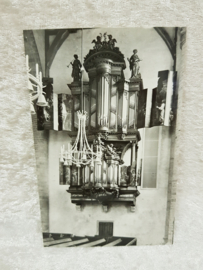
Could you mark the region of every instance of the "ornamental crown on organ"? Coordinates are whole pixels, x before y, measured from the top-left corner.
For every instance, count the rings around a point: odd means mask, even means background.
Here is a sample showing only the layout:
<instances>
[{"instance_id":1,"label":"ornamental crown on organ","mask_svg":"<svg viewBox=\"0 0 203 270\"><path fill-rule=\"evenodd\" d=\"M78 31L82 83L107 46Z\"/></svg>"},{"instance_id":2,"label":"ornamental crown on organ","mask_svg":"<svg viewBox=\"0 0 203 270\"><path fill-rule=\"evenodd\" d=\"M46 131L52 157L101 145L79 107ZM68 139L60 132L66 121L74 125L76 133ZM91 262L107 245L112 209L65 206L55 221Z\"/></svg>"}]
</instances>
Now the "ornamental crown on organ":
<instances>
[{"instance_id":1,"label":"ornamental crown on organ","mask_svg":"<svg viewBox=\"0 0 203 270\"><path fill-rule=\"evenodd\" d=\"M126 67L124 56L115 45L117 41L110 35L104 34L99 35L91 42L95 45L89 52L84 59L84 67L89 77L89 82L83 82L81 69L82 65L76 54L74 56L75 60L71 62L73 82L68 85L71 90L72 96L67 98L71 109L66 111L69 116L70 125L69 134L74 142L73 147L69 144L68 151L61 150L61 157L63 172L65 169L66 183L70 185L68 192L71 193L71 201L77 205L80 205L88 201L88 199L100 201L104 205L114 202L128 202L133 208L135 204L135 199L139 194L137 187L139 184L139 171L137 168L137 144L140 139L139 133L137 129L138 103L138 94L143 88L141 76L139 72L139 59L136 49L129 60L131 72L131 78L126 81L123 71ZM130 148L130 164L125 165L125 154ZM79 110L86 112L87 116L85 123L81 118ZM80 153L82 155L80 165L78 162Z\"/></svg>"}]
</instances>

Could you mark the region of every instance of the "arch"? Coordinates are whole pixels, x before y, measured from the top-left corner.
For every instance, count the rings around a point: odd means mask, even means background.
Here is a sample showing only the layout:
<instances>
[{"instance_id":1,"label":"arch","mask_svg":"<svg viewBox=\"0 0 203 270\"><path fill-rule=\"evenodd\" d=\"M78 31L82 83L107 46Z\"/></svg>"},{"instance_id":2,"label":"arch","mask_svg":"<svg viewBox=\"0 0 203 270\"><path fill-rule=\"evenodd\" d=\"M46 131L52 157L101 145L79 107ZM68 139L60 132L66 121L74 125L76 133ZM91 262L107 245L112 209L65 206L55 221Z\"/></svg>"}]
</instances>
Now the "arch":
<instances>
[{"instance_id":1,"label":"arch","mask_svg":"<svg viewBox=\"0 0 203 270\"><path fill-rule=\"evenodd\" d=\"M173 42L168 33L163 27L154 27L154 28L164 41L168 48L172 56L173 60L175 60L176 56L176 47L175 42Z\"/></svg>"},{"instance_id":2,"label":"arch","mask_svg":"<svg viewBox=\"0 0 203 270\"><path fill-rule=\"evenodd\" d=\"M47 44L48 46L48 51L46 53L46 59L45 76L48 77L49 75L49 71L53 61L55 57L57 52L61 46L68 36L69 36L70 32L68 29L61 29L63 30L58 30L58 31L50 47L49 48L49 44ZM47 35L49 39L49 34L47 34ZM47 37L44 38L47 40ZM48 40L47 42L49 42Z\"/></svg>"},{"instance_id":3,"label":"arch","mask_svg":"<svg viewBox=\"0 0 203 270\"><path fill-rule=\"evenodd\" d=\"M121 160L123 160L124 156L128 149L130 149L132 145L132 142L129 142L123 149L121 156Z\"/></svg>"}]
</instances>

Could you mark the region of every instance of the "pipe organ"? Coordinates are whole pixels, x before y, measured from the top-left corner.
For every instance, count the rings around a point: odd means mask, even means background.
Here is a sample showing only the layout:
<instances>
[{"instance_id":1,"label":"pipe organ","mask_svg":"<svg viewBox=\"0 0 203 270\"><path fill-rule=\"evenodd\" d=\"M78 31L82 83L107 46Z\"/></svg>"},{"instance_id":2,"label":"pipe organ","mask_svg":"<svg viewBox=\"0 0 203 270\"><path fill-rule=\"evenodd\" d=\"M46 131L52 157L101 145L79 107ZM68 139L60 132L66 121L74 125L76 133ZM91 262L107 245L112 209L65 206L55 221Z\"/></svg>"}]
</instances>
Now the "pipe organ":
<instances>
[{"instance_id":1,"label":"pipe organ","mask_svg":"<svg viewBox=\"0 0 203 270\"><path fill-rule=\"evenodd\" d=\"M138 106L138 100L139 92L143 90L143 86L140 73L126 81L123 71L126 67L124 56L114 44L102 43L89 51L84 60L84 67L89 77L89 82L83 82L83 93L81 96L81 81L75 81L67 85L73 94L69 98L69 102L72 109L72 115L69 109L70 117L69 134L74 142L78 127L77 111L82 109L82 103L84 109L87 113L87 119L85 125L88 143L94 151L101 153L101 159L96 159L89 164L80 166L80 167L70 163L64 163L63 167L66 167L67 182L70 186L67 192L71 193L71 201L79 207L87 203L97 201L101 203L104 207L103 209L108 210L107 206L115 203L126 203L130 205L132 212L135 208L135 202L136 198L139 194L137 187L138 183L137 178L137 146L140 136L137 128ZM125 165L125 155L130 149L130 165Z\"/></svg>"}]
</instances>

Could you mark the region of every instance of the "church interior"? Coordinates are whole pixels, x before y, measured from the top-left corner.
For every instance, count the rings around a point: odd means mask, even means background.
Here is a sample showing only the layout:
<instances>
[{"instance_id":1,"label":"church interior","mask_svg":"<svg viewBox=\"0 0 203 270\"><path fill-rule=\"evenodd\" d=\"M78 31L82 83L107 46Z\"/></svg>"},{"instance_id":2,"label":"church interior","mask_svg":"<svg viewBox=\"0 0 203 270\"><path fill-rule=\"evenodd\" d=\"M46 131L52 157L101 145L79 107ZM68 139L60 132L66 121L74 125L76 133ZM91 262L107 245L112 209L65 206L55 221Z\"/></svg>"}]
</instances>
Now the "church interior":
<instances>
[{"instance_id":1,"label":"church interior","mask_svg":"<svg viewBox=\"0 0 203 270\"><path fill-rule=\"evenodd\" d=\"M107 246L156 245L173 244L175 203L176 197L176 181L173 177L174 155L177 117L179 82L181 74L181 59L186 37L185 28L171 27L156 27L152 28L104 28L24 30L24 43L33 132L41 216L41 224L45 247Z\"/></svg>"}]
</instances>

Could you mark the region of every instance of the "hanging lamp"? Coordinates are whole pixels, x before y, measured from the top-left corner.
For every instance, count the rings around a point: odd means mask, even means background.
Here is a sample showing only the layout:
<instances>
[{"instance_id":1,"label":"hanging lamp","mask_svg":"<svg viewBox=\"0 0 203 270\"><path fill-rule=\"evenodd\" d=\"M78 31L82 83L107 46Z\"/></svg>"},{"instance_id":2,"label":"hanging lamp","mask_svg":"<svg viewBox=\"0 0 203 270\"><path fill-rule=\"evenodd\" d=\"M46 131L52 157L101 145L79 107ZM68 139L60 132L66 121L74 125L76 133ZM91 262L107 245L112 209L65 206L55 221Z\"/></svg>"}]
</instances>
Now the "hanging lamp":
<instances>
[{"instance_id":1,"label":"hanging lamp","mask_svg":"<svg viewBox=\"0 0 203 270\"><path fill-rule=\"evenodd\" d=\"M47 103L44 95L42 81L42 74L43 73L39 72L38 64L36 64L36 77L31 74L30 73L31 69L29 67L29 57L30 56L26 55L26 66L27 70L28 82L27 86L29 91L30 91L30 108L31 114L35 114L35 110L33 105L33 101L37 99L37 105L43 107L47 106ZM37 88L37 90L34 90L33 86Z\"/></svg>"},{"instance_id":2,"label":"hanging lamp","mask_svg":"<svg viewBox=\"0 0 203 270\"><path fill-rule=\"evenodd\" d=\"M94 161L102 162L101 161L102 152L100 146L97 146L96 152L93 151L93 144L90 148L86 135L86 126L87 112L83 110L84 106L83 87L83 73L84 69L82 65L81 69L81 111L77 111L78 121L78 131L75 142L74 143L72 147L70 143L68 143L68 150L65 150L64 146L62 147L61 148L61 152L60 161L65 163L63 164L66 165L70 165L74 164L78 167L81 167L81 165L90 165L92 168L94 165ZM81 60L83 56L83 28L81 31Z\"/></svg>"}]
</instances>

